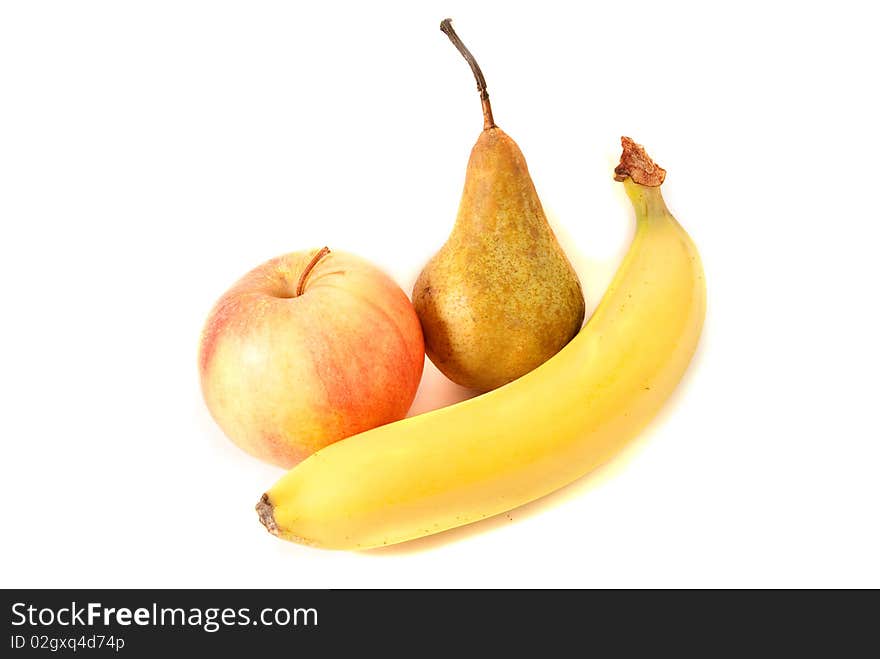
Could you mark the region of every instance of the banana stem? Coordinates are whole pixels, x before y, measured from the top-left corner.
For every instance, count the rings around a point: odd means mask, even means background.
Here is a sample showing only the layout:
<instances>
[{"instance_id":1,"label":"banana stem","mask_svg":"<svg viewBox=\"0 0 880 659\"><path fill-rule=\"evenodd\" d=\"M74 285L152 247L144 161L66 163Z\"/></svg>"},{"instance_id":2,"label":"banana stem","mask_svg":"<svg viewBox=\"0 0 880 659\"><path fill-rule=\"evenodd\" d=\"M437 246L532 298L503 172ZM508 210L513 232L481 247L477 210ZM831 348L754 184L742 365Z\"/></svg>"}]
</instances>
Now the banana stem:
<instances>
[{"instance_id":1,"label":"banana stem","mask_svg":"<svg viewBox=\"0 0 880 659\"><path fill-rule=\"evenodd\" d=\"M306 281L313 268L323 257L330 253L330 249L325 246L315 254L315 255L305 267L298 281L296 289L296 298L303 294Z\"/></svg>"},{"instance_id":2,"label":"banana stem","mask_svg":"<svg viewBox=\"0 0 880 659\"><path fill-rule=\"evenodd\" d=\"M622 152L619 165L614 170L615 180L623 182L628 179L645 186L656 187L661 185L665 179L666 171L652 160L643 147L627 136L621 137Z\"/></svg>"},{"instance_id":3,"label":"banana stem","mask_svg":"<svg viewBox=\"0 0 880 659\"><path fill-rule=\"evenodd\" d=\"M627 196L630 198L639 220L646 219L650 217L658 218L667 216L671 216L663 198L661 190L661 186L648 186L637 183L632 179L627 177L623 182Z\"/></svg>"},{"instance_id":4,"label":"banana stem","mask_svg":"<svg viewBox=\"0 0 880 659\"><path fill-rule=\"evenodd\" d=\"M655 163L647 153L642 145L637 143L629 137L621 137L622 152L619 165L614 170L614 179L623 183L626 191L640 219L650 216L671 216L664 202L661 191L661 185L665 179L666 170Z\"/></svg>"},{"instance_id":5,"label":"banana stem","mask_svg":"<svg viewBox=\"0 0 880 659\"><path fill-rule=\"evenodd\" d=\"M440 23L440 28L447 36L468 63L473 73L477 83L477 89L480 95L484 122L484 131L495 127L495 125L485 79L479 66L472 54L460 39L452 26L450 18L446 18Z\"/></svg>"}]
</instances>

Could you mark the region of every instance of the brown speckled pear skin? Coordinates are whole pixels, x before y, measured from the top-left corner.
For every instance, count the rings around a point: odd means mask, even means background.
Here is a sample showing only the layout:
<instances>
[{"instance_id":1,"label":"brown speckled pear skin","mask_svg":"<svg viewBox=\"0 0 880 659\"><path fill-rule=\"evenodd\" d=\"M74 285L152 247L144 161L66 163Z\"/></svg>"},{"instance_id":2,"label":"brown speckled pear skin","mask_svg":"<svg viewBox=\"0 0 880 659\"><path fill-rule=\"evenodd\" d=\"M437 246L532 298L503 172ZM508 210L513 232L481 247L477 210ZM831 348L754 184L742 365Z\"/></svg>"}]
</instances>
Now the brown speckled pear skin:
<instances>
[{"instance_id":1,"label":"brown speckled pear skin","mask_svg":"<svg viewBox=\"0 0 880 659\"><path fill-rule=\"evenodd\" d=\"M482 132L471 153L456 223L446 243L424 268L414 286L413 301L423 329L427 355L450 380L475 390L488 392L529 372L558 352L579 332L584 319L585 305L580 282L547 221L524 158L515 141L494 125Z\"/></svg>"}]
</instances>

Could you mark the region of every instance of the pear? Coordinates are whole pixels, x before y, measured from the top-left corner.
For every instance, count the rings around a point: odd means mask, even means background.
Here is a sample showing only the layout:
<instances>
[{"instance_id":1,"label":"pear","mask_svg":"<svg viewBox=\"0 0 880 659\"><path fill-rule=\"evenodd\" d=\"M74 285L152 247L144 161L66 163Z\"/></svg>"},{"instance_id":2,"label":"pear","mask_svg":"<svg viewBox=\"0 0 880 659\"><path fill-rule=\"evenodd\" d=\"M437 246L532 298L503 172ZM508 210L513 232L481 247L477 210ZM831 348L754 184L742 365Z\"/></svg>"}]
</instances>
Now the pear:
<instances>
[{"instance_id":1,"label":"pear","mask_svg":"<svg viewBox=\"0 0 880 659\"><path fill-rule=\"evenodd\" d=\"M477 63L452 28L450 18L442 22L440 27L468 62L476 79L483 107L484 128L470 154L461 201L455 225L445 244L426 265L414 285L413 302L421 322L428 356L441 372L458 384L482 392L495 389L531 371L562 349L580 330L586 309L579 279L547 221L524 158L515 141L495 125L483 75Z\"/></svg>"}]
</instances>

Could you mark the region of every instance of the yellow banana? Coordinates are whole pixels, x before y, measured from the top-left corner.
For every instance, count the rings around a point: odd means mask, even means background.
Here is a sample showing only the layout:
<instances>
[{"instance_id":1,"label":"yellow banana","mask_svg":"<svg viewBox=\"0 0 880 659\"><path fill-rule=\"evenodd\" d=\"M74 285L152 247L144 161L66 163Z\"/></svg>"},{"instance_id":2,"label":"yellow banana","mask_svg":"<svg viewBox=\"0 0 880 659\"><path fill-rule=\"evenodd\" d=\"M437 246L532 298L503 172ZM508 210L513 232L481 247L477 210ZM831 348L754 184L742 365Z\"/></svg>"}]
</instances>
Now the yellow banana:
<instances>
[{"instance_id":1,"label":"yellow banana","mask_svg":"<svg viewBox=\"0 0 880 659\"><path fill-rule=\"evenodd\" d=\"M282 538L325 548L364 549L410 540L501 513L545 495L577 479L610 458L655 415L683 375L697 346L705 313L705 281L699 255L687 233L667 210L659 188L665 174L633 141L623 137L624 153L615 177L622 181L636 211L637 229L631 247L600 304L580 333L562 350L535 370L496 390L457 404L370 430L322 449L285 474L262 498L257 507L261 520L270 532Z\"/></svg>"}]
</instances>

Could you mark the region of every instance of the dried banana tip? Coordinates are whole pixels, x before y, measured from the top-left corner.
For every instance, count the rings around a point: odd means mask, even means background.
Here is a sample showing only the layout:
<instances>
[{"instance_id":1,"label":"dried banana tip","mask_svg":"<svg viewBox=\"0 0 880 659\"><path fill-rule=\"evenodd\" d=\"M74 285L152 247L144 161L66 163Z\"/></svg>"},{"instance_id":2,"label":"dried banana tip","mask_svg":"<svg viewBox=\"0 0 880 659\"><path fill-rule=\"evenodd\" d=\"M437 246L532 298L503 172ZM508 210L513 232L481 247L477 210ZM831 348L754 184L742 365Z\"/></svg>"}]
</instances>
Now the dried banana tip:
<instances>
[{"instance_id":1,"label":"dried banana tip","mask_svg":"<svg viewBox=\"0 0 880 659\"><path fill-rule=\"evenodd\" d=\"M616 181L623 181L627 178L638 184L653 187L661 185L665 179L666 171L655 163L646 152L642 145L638 144L629 137L623 136L621 142L623 149L619 165L614 170Z\"/></svg>"},{"instance_id":2,"label":"dried banana tip","mask_svg":"<svg viewBox=\"0 0 880 659\"><path fill-rule=\"evenodd\" d=\"M256 506L256 510L259 516L261 523L265 526L268 531L274 535L279 536L280 532L276 521L274 517L274 507L270 501L267 494L263 494Z\"/></svg>"}]
</instances>

